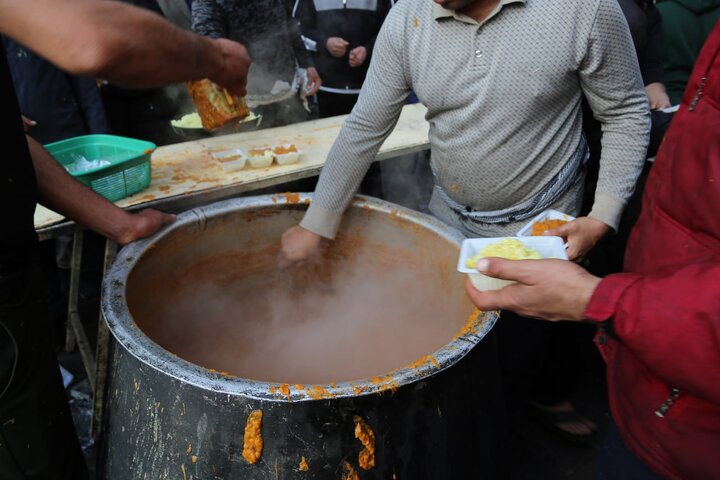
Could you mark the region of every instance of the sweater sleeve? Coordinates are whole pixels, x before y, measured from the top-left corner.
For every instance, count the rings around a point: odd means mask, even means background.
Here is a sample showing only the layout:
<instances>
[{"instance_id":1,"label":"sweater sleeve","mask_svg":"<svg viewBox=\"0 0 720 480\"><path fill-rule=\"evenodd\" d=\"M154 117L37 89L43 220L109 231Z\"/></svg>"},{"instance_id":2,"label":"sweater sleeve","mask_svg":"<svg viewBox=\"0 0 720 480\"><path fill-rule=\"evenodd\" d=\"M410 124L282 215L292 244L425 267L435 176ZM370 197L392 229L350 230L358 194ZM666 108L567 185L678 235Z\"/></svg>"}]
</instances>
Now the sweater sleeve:
<instances>
[{"instance_id":1,"label":"sweater sleeve","mask_svg":"<svg viewBox=\"0 0 720 480\"><path fill-rule=\"evenodd\" d=\"M650 123L650 113L628 25L616 0L600 0L599 5L580 67L580 78L581 86L595 117L601 122L602 134L599 177L593 206L589 216L597 219L617 230L621 214L627 201L631 197L644 163L649 139Z\"/></svg>"},{"instance_id":2,"label":"sweater sleeve","mask_svg":"<svg viewBox=\"0 0 720 480\"><path fill-rule=\"evenodd\" d=\"M645 51L642 59L640 59L640 67L644 85L648 85L652 83L663 83L663 68L661 56L661 18L658 9L652 4L647 11L647 41Z\"/></svg>"},{"instance_id":3,"label":"sweater sleeve","mask_svg":"<svg viewBox=\"0 0 720 480\"><path fill-rule=\"evenodd\" d=\"M711 402L720 404L720 258L679 267L674 270L652 275L621 274L608 276L598 286L587 308L585 316L591 320L600 321L612 319L614 329L620 340L635 356L656 373L668 384ZM698 369L702 369L702 375L698 375Z\"/></svg>"},{"instance_id":4,"label":"sweater sleeve","mask_svg":"<svg viewBox=\"0 0 720 480\"><path fill-rule=\"evenodd\" d=\"M378 36L375 54L370 64L368 74L355 107L345 122L329 154L320 176L313 201L300 226L328 238L335 237L343 213L351 201L364 176L382 144L394 128L410 90L410 85L405 72L403 55L400 50L404 21L391 11Z\"/></svg>"},{"instance_id":5,"label":"sweater sleeve","mask_svg":"<svg viewBox=\"0 0 720 480\"><path fill-rule=\"evenodd\" d=\"M191 15L192 23L192 29L199 34L213 38L222 38L227 37L229 28L226 20L227 14L216 0L194 0L192 4L192 11Z\"/></svg>"}]
</instances>

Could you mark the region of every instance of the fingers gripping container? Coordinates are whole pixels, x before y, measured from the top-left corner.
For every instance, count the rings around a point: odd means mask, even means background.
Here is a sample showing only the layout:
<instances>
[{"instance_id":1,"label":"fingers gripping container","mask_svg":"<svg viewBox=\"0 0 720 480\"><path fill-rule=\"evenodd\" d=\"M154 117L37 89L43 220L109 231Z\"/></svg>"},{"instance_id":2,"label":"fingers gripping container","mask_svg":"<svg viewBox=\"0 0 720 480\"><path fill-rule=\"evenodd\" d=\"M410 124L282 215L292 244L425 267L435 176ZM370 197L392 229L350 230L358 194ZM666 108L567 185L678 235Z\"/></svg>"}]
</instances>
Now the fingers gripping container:
<instances>
[{"instance_id":1,"label":"fingers gripping container","mask_svg":"<svg viewBox=\"0 0 720 480\"><path fill-rule=\"evenodd\" d=\"M156 148L156 144L146 141L111 135L95 135L81 136L45 145L46 150L75 178L108 200L113 202L134 194L148 187L151 181L151 154Z\"/></svg>"},{"instance_id":2,"label":"fingers gripping container","mask_svg":"<svg viewBox=\"0 0 720 480\"><path fill-rule=\"evenodd\" d=\"M524 247L536 250L540 255L542 259L568 259L562 238L553 236L529 236L521 237L512 237L480 238L465 239L462 244L457 266L457 271L468 275L474 287L480 291L497 290L517 282L485 276L474 268L467 266L467 260L474 257L487 247L509 238L517 239Z\"/></svg>"}]
</instances>

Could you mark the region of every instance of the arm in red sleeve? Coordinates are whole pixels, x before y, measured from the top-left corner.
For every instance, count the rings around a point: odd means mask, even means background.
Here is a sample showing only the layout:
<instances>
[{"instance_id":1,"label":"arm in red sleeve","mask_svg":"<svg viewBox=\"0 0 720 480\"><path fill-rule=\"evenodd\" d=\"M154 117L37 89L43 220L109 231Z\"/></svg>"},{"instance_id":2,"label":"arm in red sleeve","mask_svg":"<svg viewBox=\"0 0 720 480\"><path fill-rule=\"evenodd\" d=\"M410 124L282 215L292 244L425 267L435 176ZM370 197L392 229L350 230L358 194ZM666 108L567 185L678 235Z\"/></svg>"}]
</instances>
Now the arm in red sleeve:
<instances>
[{"instance_id":1,"label":"arm in red sleeve","mask_svg":"<svg viewBox=\"0 0 720 480\"><path fill-rule=\"evenodd\" d=\"M627 348L669 385L711 402L720 403L720 260L714 259L651 275L621 274L608 276L599 284L592 297L585 314L590 320L603 321L612 319L615 333Z\"/></svg>"}]
</instances>

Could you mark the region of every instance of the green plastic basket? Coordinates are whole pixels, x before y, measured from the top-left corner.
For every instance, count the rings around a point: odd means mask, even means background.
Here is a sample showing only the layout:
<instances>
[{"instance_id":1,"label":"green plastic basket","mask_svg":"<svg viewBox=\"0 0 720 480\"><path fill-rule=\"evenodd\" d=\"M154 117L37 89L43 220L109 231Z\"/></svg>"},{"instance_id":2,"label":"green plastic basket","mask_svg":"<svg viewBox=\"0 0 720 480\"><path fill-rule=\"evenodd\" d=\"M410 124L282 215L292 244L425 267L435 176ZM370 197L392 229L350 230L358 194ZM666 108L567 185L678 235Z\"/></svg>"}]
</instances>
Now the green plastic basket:
<instances>
[{"instance_id":1,"label":"green plastic basket","mask_svg":"<svg viewBox=\"0 0 720 480\"><path fill-rule=\"evenodd\" d=\"M75 178L109 200L114 202L149 187L151 179L151 154L156 149L156 145L150 142L118 136L96 134L77 137L45 145L49 153L62 165L67 168L76 162L80 155L89 161L102 160L110 161L108 165L90 169L70 172Z\"/></svg>"}]
</instances>

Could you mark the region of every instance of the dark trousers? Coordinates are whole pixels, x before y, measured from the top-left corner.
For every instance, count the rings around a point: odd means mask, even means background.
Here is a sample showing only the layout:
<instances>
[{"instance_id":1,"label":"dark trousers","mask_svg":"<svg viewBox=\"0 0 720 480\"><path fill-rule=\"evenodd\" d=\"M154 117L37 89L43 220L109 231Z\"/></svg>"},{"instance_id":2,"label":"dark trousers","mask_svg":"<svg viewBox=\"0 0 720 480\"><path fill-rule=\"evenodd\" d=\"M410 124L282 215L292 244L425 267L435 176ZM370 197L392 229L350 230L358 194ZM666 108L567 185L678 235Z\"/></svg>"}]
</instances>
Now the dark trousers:
<instances>
[{"instance_id":1,"label":"dark trousers","mask_svg":"<svg viewBox=\"0 0 720 480\"><path fill-rule=\"evenodd\" d=\"M528 403L532 400L548 406L569 399L581 375L586 374L586 370L596 353L592 341L595 329L589 325L566 322L551 322L523 317L509 311L503 311L496 327L498 339L503 390L510 426L513 427L526 420Z\"/></svg>"},{"instance_id":2,"label":"dark trousers","mask_svg":"<svg viewBox=\"0 0 720 480\"><path fill-rule=\"evenodd\" d=\"M316 93L317 96L319 112L321 118L325 118L335 116L349 114L358 100L359 94L340 94L325 92L321 90Z\"/></svg>"},{"instance_id":3,"label":"dark trousers","mask_svg":"<svg viewBox=\"0 0 720 480\"><path fill-rule=\"evenodd\" d=\"M87 478L87 471L74 428L54 350L52 327L49 323L38 270L34 267L8 275L0 275L0 477L4 480L79 480Z\"/></svg>"},{"instance_id":4,"label":"dark trousers","mask_svg":"<svg viewBox=\"0 0 720 480\"><path fill-rule=\"evenodd\" d=\"M652 471L628 449L618 431L615 423L611 421L607 431L603 446L598 457L598 465L596 475L596 480L661 480L661 477Z\"/></svg>"}]
</instances>

